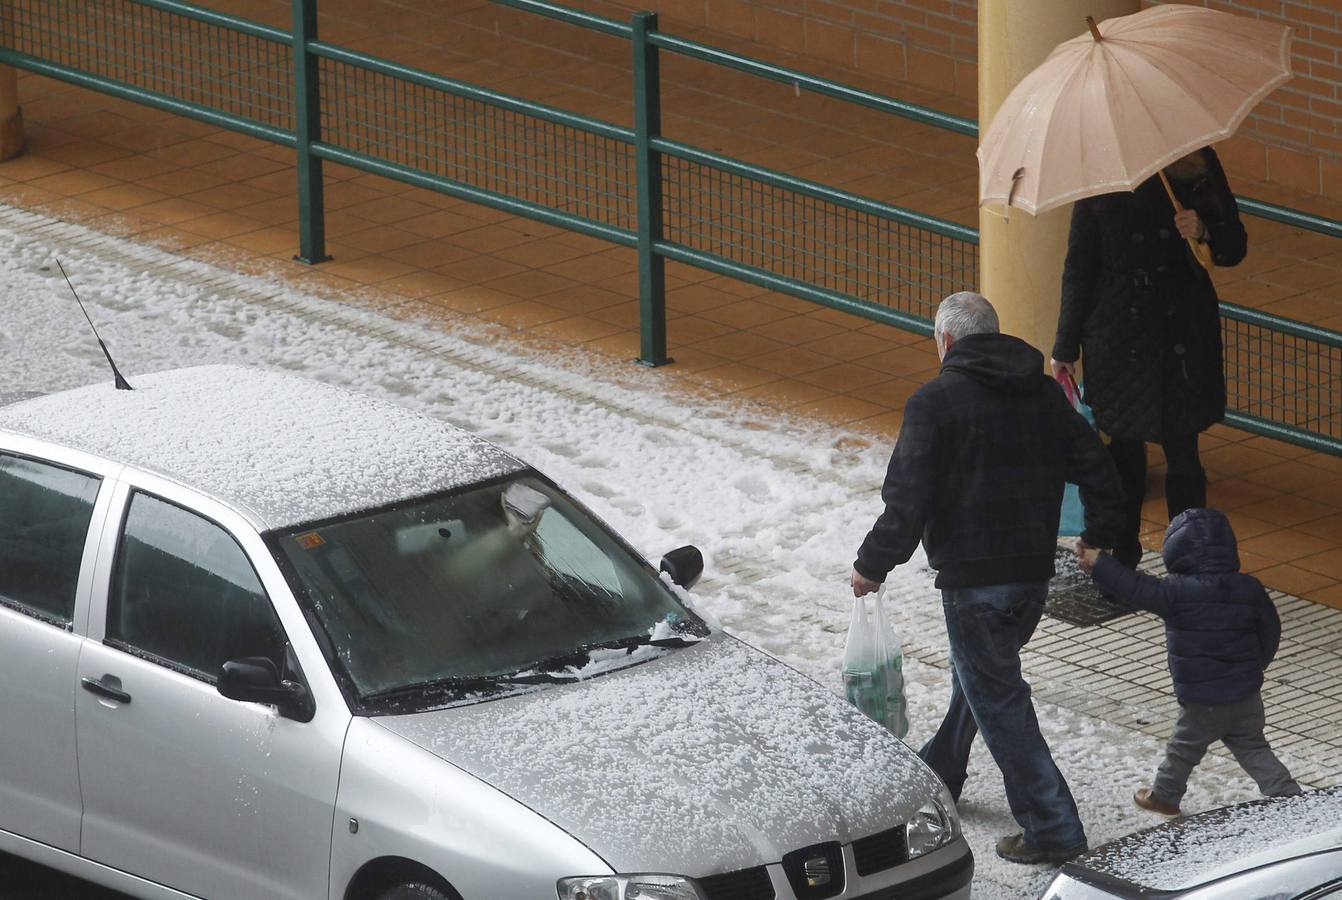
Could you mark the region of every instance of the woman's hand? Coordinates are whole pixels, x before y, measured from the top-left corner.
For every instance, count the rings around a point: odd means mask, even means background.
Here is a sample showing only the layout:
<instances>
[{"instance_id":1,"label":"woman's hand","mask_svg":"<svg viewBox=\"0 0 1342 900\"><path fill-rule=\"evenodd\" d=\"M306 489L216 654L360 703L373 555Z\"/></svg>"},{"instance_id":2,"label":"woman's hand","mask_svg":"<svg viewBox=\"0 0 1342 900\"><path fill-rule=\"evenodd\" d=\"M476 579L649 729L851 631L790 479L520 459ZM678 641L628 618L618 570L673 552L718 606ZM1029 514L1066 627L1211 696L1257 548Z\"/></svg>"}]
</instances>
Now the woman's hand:
<instances>
[{"instance_id":1,"label":"woman's hand","mask_svg":"<svg viewBox=\"0 0 1342 900\"><path fill-rule=\"evenodd\" d=\"M1174 220L1177 228L1182 237L1189 240L1204 241L1208 238L1207 228L1195 210L1185 209L1176 213Z\"/></svg>"},{"instance_id":2,"label":"woman's hand","mask_svg":"<svg viewBox=\"0 0 1342 900\"><path fill-rule=\"evenodd\" d=\"M1065 362L1050 358L1050 367L1055 380L1059 380L1064 372L1075 382L1075 362Z\"/></svg>"}]
</instances>

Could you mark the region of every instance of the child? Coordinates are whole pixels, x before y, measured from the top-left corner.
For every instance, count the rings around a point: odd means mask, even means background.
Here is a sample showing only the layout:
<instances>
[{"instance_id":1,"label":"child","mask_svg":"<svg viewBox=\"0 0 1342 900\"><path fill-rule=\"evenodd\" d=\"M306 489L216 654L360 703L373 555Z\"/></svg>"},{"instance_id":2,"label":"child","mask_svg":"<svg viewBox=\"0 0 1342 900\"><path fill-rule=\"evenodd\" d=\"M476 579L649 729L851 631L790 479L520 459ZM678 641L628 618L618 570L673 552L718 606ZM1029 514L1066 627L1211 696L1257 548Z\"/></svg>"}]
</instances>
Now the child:
<instances>
[{"instance_id":1,"label":"child","mask_svg":"<svg viewBox=\"0 0 1342 900\"><path fill-rule=\"evenodd\" d=\"M1077 542L1079 562L1104 592L1134 607L1153 612L1165 619L1169 664L1181 713L1152 787L1136 790L1133 801L1142 808L1168 816L1178 816L1189 776L1211 743L1220 739L1267 797L1301 794L1301 789L1271 750L1264 736L1265 716L1261 693L1264 670L1277 652L1281 620L1259 580L1240 572L1235 537L1227 518L1215 508L1191 508L1175 517L1166 531L1162 552L1169 575L1162 580L1130 569L1111 556Z\"/></svg>"}]
</instances>

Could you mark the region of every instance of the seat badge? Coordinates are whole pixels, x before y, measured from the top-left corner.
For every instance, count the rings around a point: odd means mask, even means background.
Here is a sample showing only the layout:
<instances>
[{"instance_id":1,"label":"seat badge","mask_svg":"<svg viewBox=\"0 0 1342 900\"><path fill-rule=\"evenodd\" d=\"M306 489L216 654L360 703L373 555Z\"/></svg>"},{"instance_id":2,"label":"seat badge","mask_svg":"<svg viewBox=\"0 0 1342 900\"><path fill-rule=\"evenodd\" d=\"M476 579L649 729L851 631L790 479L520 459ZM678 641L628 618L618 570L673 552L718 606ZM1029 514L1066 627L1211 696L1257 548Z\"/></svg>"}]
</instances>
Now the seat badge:
<instances>
[{"instance_id":1,"label":"seat badge","mask_svg":"<svg viewBox=\"0 0 1342 900\"><path fill-rule=\"evenodd\" d=\"M808 887L821 887L829 884L832 879L829 860L822 856L806 860L803 864L803 873Z\"/></svg>"}]
</instances>

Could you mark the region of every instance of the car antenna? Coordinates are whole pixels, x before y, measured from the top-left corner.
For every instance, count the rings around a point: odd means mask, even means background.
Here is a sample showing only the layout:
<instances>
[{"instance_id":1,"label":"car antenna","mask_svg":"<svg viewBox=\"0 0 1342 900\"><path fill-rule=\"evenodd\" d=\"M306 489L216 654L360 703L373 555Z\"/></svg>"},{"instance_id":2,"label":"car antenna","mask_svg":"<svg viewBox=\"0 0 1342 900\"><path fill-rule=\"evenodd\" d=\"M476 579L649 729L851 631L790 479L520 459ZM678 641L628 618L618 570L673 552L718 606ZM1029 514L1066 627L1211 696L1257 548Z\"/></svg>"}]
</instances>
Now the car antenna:
<instances>
[{"instance_id":1,"label":"car antenna","mask_svg":"<svg viewBox=\"0 0 1342 900\"><path fill-rule=\"evenodd\" d=\"M114 374L115 386L117 390L132 390L132 387L118 370L107 348L98 333L72 284L58 257L56 261L60 270L91 328Z\"/></svg>"}]
</instances>

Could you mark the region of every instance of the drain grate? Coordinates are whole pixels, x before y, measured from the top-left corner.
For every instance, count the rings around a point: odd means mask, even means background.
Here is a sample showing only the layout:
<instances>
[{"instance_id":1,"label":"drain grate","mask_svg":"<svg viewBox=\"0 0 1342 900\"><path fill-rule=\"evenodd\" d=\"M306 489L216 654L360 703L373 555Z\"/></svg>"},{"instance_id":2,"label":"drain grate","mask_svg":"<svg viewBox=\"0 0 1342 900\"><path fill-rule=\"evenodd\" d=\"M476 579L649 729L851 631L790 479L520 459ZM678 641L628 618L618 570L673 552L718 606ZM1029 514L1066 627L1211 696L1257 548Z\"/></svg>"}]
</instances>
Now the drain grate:
<instances>
[{"instance_id":1,"label":"drain grate","mask_svg":"<svg viewBox=\"0 0 1342 900\"><path fill-rule=\"evenodd\" d=\"M1050 584L1044 611L1051 617L1078 626L1094 626L1134 612L1132 608L1108 598L1095 587L1089 575L1081 570L1071 549L1059 546L1055 558L1056 574Z\"/></svg>"}]
</instances>

